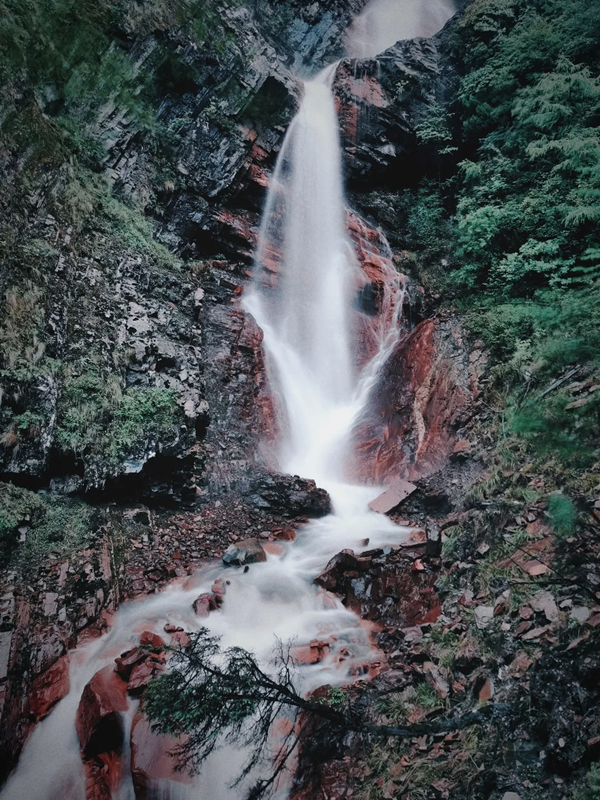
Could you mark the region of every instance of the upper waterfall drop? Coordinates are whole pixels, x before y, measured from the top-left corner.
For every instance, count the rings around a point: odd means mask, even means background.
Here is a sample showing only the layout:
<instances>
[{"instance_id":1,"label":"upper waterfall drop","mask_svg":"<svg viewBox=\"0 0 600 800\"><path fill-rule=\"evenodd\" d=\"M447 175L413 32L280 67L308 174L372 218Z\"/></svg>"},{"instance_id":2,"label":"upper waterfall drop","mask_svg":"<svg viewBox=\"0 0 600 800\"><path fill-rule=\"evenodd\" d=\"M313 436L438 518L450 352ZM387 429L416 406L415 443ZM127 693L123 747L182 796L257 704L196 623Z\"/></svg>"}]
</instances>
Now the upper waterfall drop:
<instances>
[{"instance_id":1,"label":"upper waterfall drop","mask_svg":"<svg viewBox=\"0 0 600 800\"><path fill-rule=\"evenodd\" d=\"M269 189L256 258L254 287L245 300L245 307L255 318L263 331L271 379L280 401L282 440L279 458L282 469L309 477L341 480L347 432L357 411L357 386L351 311L353 287L358 269L345 224L345 207L342 180L342 155L337 115L331 86L337 67L335 63L304 84L304 98L285 139Z\"/></svg>"}]
</instances>

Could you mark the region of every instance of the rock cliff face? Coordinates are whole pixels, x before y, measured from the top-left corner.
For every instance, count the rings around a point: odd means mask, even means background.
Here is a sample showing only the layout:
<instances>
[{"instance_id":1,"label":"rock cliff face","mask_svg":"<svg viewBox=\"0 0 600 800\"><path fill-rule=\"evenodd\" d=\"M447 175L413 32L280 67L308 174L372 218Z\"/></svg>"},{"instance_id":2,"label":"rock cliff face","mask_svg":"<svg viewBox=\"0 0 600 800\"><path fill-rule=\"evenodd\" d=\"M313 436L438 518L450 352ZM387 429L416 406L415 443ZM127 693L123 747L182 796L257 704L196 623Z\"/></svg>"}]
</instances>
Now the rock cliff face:
<instances>
[{"instance_id":1,"label":"rock cliff face","mask_svg":"<svg viewBox=\"0 0 600 800\"><path fill-rule=\"evenodd\" d=\"M35 540L41 523L24 500L2 526L12 571L3 573L0 637L0 780L11 770L29 730L67 692L67 650L106 629L120 600L160 589L168 580L186 575L208 557L220 556L231 543L269 530L272 538L289 538L301 518L328 512L328 499L310 482L270 473L274 466L261 444L274 442L277 422L266 382L259 329L240 309L239 299L248 278L268 176L301 89L295 75L310 66L311 71L342 55L341 41L351 15L361 9L363 1L291 3L283 23L262 22L242 5L222 18L231 46L210 58L177 29L156 28L129 42L139 66L165 51L177 53L177 70L164 76L163 92L156 100L162 130L169 134L168 149L162 149L116 104L105 110L96 132L108 145L98 172L81 174L67 161L45 162L32 169L27 154L1 143L0 160L7 178L0 204L1 225L6 241L0 291L6 302L1 328L0 478L35 493L70 516L82 500L95 509L84 541L66 553L57 542L36 553L35 578L19 560L22 542ZM426 320L423 292L404 280L404 333L381 379L376 404L360 430L356 473L374 483L400 473L414 479L442 467L453 449L476 389L469 382L469 357L459 328L453 320ZM417 147L416 129L434 101L445 102L453 80L442 38L398 45L381 62L341 63L335 83L345 140L348 185L359 199L361 191L410 183L412 171L427 167L427 153ZM377 223L351 212L350 227L365 278L356 292L364 317L361 339L365 356L371 354L378 328L392 307L383 303L397 261Z\"/></svg>"},{"instance_id":2,"label":"rock cliff face","mask_svg":"<svg viewBox=\"0 0 600 800\"><path fill-rule=\"evenodd\" d=\"M444 466L461 436L461 431L473 414L475 397L479 392L476 376L470 370L469 355L460 325L454 320L426 319L402 338L383 370L374 393L375 400L368 410L363 423L356 432L357 471L360 476L370 476L372 480L382 483L399 474L410 480L429 476Z\"/></svg>"}]
</instances>

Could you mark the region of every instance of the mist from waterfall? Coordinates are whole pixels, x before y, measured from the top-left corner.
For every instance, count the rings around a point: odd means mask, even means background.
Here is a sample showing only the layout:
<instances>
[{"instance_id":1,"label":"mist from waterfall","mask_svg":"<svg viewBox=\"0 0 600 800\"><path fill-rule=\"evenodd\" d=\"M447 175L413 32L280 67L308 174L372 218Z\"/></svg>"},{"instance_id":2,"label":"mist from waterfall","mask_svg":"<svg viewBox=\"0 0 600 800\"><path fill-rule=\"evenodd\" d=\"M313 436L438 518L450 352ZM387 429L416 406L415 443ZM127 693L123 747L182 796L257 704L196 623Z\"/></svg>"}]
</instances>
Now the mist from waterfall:
<instances>
[{"instance_id":1,"label":"mist from waterfall","mask_svg":"<svg viewBox=\"0 0 600 800\"><path fill-rule=\"evenodd\" d=\"M353 22L346 39L346 54L352 58L372 58L382 53L399 41L420 37L430 37L438 33L456 11L454 0L371 0L363 11Z\"/></svg>"}]
</instances>

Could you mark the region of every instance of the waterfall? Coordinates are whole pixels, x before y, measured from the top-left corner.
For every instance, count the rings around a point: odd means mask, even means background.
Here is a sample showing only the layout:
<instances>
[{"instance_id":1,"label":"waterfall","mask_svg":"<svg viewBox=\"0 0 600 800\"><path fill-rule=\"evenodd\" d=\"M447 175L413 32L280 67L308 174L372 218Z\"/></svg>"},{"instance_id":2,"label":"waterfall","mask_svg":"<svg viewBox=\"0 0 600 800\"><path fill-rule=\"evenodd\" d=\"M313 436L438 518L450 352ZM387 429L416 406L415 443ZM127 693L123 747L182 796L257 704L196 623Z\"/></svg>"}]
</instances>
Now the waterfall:
<instances>
[{"instance_id":1,"label":"waterfall","mask_svg":"<svg viewBox=\"0 0 600 800\"><path fill-rule=\"evenodd\" d=\"M456 0L371 0L360 15L356 17L347 35L346 44L347 55L354 58L372 58L382 53L399 41L419 37L430 37L436 34L453 15L456 11Z\"/></svg>"},{"instance_id":2,"label":"waterfall","mask_svg":"<svg viewBox=\"0 0 600 800\"><path fill-rule=\"evenodd\" d=\"M262 329L271 386L278 408L281 437L277 453L281 470L314 479L331 493L335 513L305 526L294 543L285 543L247 571L214 564L198 572L189 582L120 608L109 634L75 651L71 657L71 691L37 727L26 744L18 766L1 794L2 800L85 800L85 778L74 726L82 688L99 669L114 662L115 656L138 643L137 631L149 630L163 636L166 623L191 631L206 627L228 647L236 645L253 651L267 668L275 640L305 645L315 638L328 640L330 652L317 663L301 667L299 681L305 692L324 684L343 685L373 658L371 631L334 596L317 589L312 580L338 551L350 547L357 552L401 541L408 531L367 509L380 488L349 484L346 476L353 432L381 369L396 341L401 300L397 292L377 328L378 345L367 360L358 358L359 313L355 300L364 280L346 228L346 212L342 180L342 152L332 85L337 65L332 65L304 85L304 98L286 136L270 185L260 236L253 285L243 303ZM185 782L158 776L152 786L152 796L166 800L232 800L243 796L244 787L230 788L245 757L226 748L210 757L198 778ZM228 581L224 605L202 620L195 615L191 605L200 593L208 592L217 576ZM126 776L112 800L134 800L131 778ZM135 709L134 700L122 717L126 746ZM288 795L283 785L279 797Z\"/></svg>"},{"instance_id":3,"label":"waterfall","mask_svg":"<svg viewBox=\"0 0 600 800\"><path fill-rule=\"evenodd\" d=\"M277 404L281 437L277 454L281 471L312 478L331 493L337 515L345 515L348 501L355 510L355 491L344 491L344 467L348 457L352 428L366 403L379 368L396 339L398 329L396 315L392 315L391 324L379 345L379 353L364 369L358 371L354 302L360 272L345 225L346 212L342 182L342 150L332 85L337 67L335 63L304 84L304 97L283 144L269 190L261 228L255 264L254 285L244 300L244 308L253 315L263 333L270 381Z\"/></svg>"},{"instance_id":4,"label":"waterfall","mask_svg":"<svg viewBox=\"0 0 600 800\"><path fill-rule=\"evenodd\" d=\"M356 365L356 295L361 275L346 228L340 139L332 87L336 64L305 84L304 99L284 141L268 194L256 262L255 282L244 304L263 330L272 387L279 399L282 435L278 456L282 470L314 479L331 493L336 513L305 526L294 543L282 545L282 552L269 554L266 562L252 565L248 572L211 566L198 573L190 585L172 587L161 594L120 608L111 633L76 652L71 660L71 690L47 719L39 723L25 748L19 766L2 793L2 800L85 800L85 780L74 723L81 692L94 673L137 642L136 631L147 629L163 635L166 622L192 631L207 626L225 645L244 647L258 654L267 670L275 639L306 645L316 638L330 641L330 650L320 663L302 666L298 680L306 692L324 684L344 685L374 657L370 629L333 596L318 590L311 581L335 554L346 547L359 551L400 541L406 531L366 507L380 489L348 485L344 480L344 465L350 453L351 434L379 371L396 339L397 326L394 314L387 330L382 329L378 352L360 371ZM162 778L153 785L154 796L167 800L227 800L244 796L244 786L232 790L232 783L243 766L244 755L225 748L209 758L199 778L188 784ZM229 582L223 607L201 620L192 612L192 603L221 575ZM113 800L135 800L130 777L126 777ZM127 743L134 707L122 716ZM288 796L284 784L277 797Z\"/></svg>"},{"instance_id":5,"label":"waterfall","mask_svg":"<svg viewBox=\"0 0 600 800\"><path fill-rule=\"evenodd\" d=\"M353 370L349 309L353 264L351 250L344 227L344 211L341 175L341 151L336 114L330 84L335 72L335 64L304 85L305 95L299 111L290 127L268 195L255 267L255 289L246 300L245 306L263 330L273 384L279 389L283 439L280 444L280 464L283 471L318 478L324 475L335 475L339 464L340 433L346 429L352 409ZM279 271L274 289L261 289L268 267L272 265L279 252Z\"/></svg>"}]
</instances>

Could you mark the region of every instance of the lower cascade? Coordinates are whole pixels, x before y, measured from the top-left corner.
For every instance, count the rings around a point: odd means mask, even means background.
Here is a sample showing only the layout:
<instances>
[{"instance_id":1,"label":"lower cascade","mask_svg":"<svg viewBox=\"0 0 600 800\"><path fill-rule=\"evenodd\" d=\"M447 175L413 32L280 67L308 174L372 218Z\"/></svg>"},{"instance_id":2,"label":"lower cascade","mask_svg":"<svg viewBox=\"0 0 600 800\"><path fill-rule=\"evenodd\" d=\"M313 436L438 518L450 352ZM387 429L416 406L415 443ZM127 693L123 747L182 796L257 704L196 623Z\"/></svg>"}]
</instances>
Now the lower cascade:
<instances>
[{"instance_id":1,"label":"lower cascade","mask_svg":"<svg viewBox=\"0 0 600 800\"><path fill-rule=\"evenodd\" d=\"M301 687L306 693L326 684L339 686L369 672L369 664L376 659L368 627L336 597L311 583L334 555L346 548L362 551L400 542L408 531L367 508L382 488L355 485L347 480L352 457L351 437L381 368L398 339L402 294L399 277L389 282L375 344L368 354L360 353L360 312L355 298L364 282L348 235L342 179L342 153L332 84L336 63L305 83L303 100L284 141L270 185L257 252L254 281L242 304L263 331L267 369L277 414L279 441L275 456L281 471L313 479L332 496L333 514L304 526L295 542L278 545L263 562L232 570L216 564L159 594L121 607L110 633L72 652L70 660L70 691L49 716L36 727L25 748L18 767L1 794L2 800L83 800L93 766L82 760L82 723L77 714L83 692L93 678L111 694L115 658L138 644L140 635L164 637L165 629L176 642L178 632L208 628L225 647L238 646L257 654L266 669L277 640L301 649L316 639L328 643L320 658L301 666ZM104 764L113 800L133 800L137 795L131 770L133 758L153 761L151 797L163 800L225 800L243 796L249 781L232 788L246 758L225 745L209 758L198 777L174 772L168 752L170 743L155 735L150 753L138 753L139 700L125 695L111 733L121 750L118 766ZM222 605L203 617L193 610L197 598L209 595L216 585L223 587ZM278 788L278 798L288 796L285 778Z\"/></svg>"}]
</instances>

